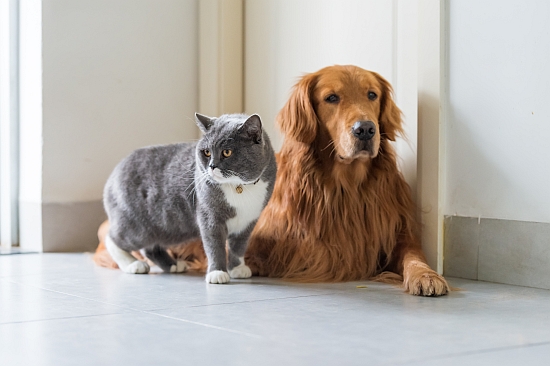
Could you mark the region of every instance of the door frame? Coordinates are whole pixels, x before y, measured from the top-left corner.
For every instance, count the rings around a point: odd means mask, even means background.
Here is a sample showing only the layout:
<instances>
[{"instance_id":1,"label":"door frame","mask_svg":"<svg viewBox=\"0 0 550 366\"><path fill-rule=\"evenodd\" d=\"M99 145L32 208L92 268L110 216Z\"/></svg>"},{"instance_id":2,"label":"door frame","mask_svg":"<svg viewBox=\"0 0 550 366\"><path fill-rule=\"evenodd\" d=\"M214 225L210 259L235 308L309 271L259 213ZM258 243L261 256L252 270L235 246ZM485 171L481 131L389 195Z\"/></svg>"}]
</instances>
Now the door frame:
<instances>
[{"instance_id":1,"label":"door frame","mask_svg":"<svg viewBox=\"0 0 550 366\"><path fill-rule=\"evenodd\" d=\"M416 87L417 103L417 137L409 132L409 137L416 137L417 147L416 197L422 229L422 245L428 264L441 274L443 270L443 241L444 235L443 218L445 164L444 133L445 69L446 65L445 26L445 0L416 0L411 4L410 0L393 0L394 21L394 77L397 77L396 89ZM200 111L212 115L234 112L242 112L244 108L244 88L245 66L243 52L245 48L244 26L246 19L246 2L242 0L201 0L199 11L199 69ZM417 17L417 30L410 33L410 27L400 28L400 22L410 15ZM403 54L403 44L416 45L416 61L411 63L410 50ZM411 80L416 71L416 86ZM411 6L416 6L415 11L411 11Z\"/></svg>"},{"instance_id":2,"label":"door frame","mask_svg":"<svg viewBox=\"0 0 550 366\"><path fill-rule=\"evenodd\" d=\"M429 264L440 273L443 273L444 207L445 169L445 111L446 89L446 19L445 0L418 0L418 132L418 192L418 204L421 209L422 235L423 248Z\"/></svg>"}]
</instances>

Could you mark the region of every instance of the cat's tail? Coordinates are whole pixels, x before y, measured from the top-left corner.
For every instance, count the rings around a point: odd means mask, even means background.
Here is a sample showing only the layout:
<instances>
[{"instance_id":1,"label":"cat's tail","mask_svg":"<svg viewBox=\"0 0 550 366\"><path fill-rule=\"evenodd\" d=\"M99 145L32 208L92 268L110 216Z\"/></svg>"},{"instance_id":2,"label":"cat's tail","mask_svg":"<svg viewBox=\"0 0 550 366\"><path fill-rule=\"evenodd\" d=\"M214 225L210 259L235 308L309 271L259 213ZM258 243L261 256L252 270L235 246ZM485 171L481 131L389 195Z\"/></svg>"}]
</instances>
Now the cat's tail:
<instances>
[{"instance_id":1,"label":"cat's tail","mask_svg":"<svg viewBox=\"0 0 550 366\"><path fill-rule=\"evenodd\" d=\"M187 262L189 271L200 272L206 272L207 266L207 259L200 239L192 242L173 247L168 250L172 256L178 260L183 260ZM105 238L109 229L109 222L105 221L99 226L98 233L99 244L93 256L93 260L97 266L108 268L115 269L119 267L112 258L106 248L105 243ZM145 259L138 250L130 253L139 260L145 260Z\"/></svg>"}]
</instances>

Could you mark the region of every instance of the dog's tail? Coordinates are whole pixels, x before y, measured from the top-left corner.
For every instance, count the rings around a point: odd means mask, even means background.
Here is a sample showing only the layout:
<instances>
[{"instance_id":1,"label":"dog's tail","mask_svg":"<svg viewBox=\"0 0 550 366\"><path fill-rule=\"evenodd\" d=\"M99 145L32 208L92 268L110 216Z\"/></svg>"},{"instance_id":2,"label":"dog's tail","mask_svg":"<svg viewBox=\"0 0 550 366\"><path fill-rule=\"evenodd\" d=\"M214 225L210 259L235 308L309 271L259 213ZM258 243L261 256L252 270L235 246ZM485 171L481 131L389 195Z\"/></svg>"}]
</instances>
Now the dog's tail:
<instances>
[{"instance_id":1,"label":"dog's tail","mask_svg":"<svg viewBox=\"0 0 550 366\"><path fill-rule=\"evenodd\" d=\"M93 256L93 260L97 266L115 269L119 268L116 263L112 258L108 252L105 245L105 236L107 235L109 227L109 221L104 221L100 226L97 233L99 241L99 244Z\"/></svg>"},{"instance_id":2,"label":"dog's tail","mask_svg":"<svg viewBox=\"0 0 550 366\"><path fill-rule=\"evenodd\" d=\"M207 258L200 240L178 245L169 249L169 253L176 259L188 262L188 269L195 272L206 272L208 264L207 262ZM109 222L105 221L99 226L98 233L99 244L93 256L93 260L97 266L108 268L115 269L119 267L112 258L106 248L105 243L105 238L109 229ZM144 258L139 251L130 253L139 260L144 260Z\"/></svg>"}]
</instances>

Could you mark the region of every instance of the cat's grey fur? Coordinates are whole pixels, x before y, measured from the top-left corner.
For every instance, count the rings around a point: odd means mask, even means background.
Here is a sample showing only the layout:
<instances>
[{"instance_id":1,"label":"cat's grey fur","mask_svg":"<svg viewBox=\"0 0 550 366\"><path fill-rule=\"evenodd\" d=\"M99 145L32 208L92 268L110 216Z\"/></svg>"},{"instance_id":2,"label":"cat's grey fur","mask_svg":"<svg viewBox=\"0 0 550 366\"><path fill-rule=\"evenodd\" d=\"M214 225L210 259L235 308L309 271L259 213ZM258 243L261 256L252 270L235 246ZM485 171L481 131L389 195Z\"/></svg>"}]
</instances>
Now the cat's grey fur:
<instances>
[{"instance_id":1,"label":"cat's grey fur","mask_svg":"<svg viewBox=\"0 0 550 366\"><path fill-rule=\"evenodd\" d=\"M249 238L260 212L267 203L272 193L276 175L276 165L274 153L268 136L263 129L259 115L231 114L213 118L196 113L196 122L204 135L198 142L155 146L138 149L118 164L107 181L104 191L104 204L110 223L107 248L121 269L131 273L147 273L149 269L145 262L140 262L130 258L127 252L144 249L145 255L165 271L172 272L185 271L185 266L181 266L165 251L166 247L201 237L208 259L207 283L224 283L229 281L229 274L236 273L231 277L250 277L250 270L244 264L244 255ZM233 152L228 158L223 155L224 150ZM228 248L226 257L226 239Z\"/></svg>"}]
</instances>

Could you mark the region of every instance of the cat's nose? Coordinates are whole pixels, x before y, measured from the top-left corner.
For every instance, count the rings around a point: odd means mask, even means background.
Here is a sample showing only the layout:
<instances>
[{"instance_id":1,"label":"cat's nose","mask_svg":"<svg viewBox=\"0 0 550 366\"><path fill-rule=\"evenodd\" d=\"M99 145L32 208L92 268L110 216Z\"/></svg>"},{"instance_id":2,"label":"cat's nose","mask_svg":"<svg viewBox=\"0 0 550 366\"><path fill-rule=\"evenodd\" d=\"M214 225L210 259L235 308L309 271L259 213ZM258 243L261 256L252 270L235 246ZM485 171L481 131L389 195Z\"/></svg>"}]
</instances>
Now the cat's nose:
<instances>
[{"instance_id":1,"label":"cat's nose","mask_svg":"<svg viewBox=\"0 0 550 366\"><path fill-rule=\"evenodd\" d=\"M212 170L216 169L218 167L214 164L212 162L209 166Z\"/></svg>"}]
</instances>

